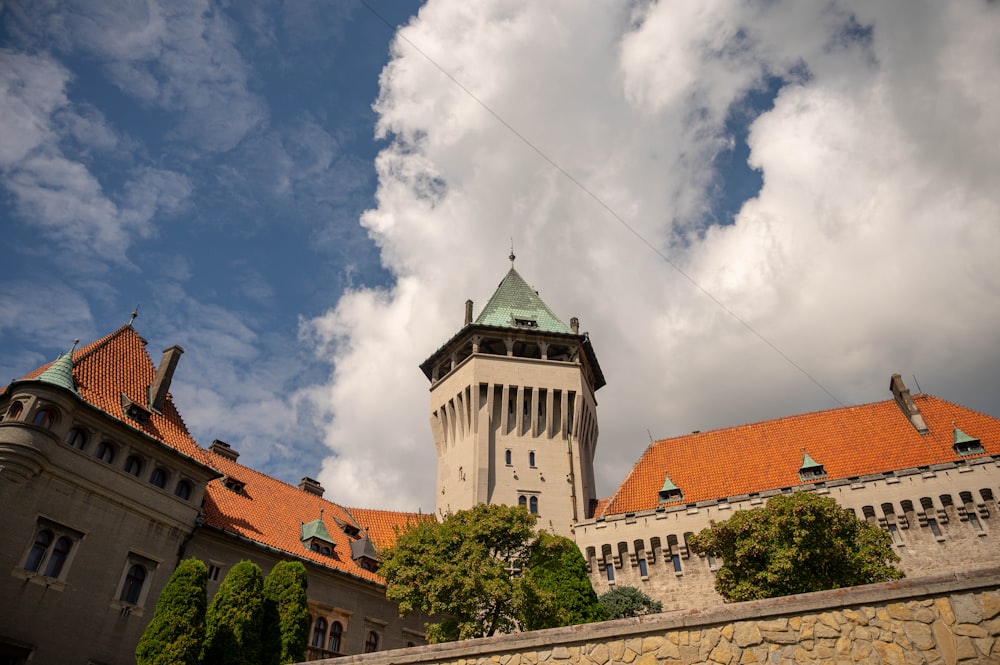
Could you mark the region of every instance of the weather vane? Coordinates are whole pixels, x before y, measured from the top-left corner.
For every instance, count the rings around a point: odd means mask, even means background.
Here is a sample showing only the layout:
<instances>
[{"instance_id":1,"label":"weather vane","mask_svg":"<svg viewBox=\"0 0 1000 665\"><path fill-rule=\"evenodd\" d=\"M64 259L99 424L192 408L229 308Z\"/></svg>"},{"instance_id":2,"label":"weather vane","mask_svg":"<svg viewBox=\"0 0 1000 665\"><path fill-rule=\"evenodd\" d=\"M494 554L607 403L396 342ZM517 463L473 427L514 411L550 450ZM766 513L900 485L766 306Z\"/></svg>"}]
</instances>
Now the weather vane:
<instances>
[{"instance_id":1,"label":"weather vane","mask_svg":"<svg viewBox=\"0 0 1000 665\"><path fill-rule=\"evenodd\" d=\"M139 304L135 308L131 313L130 319L127 324L128 327L132 327L134 320L138 317Z\"/></svg>"}]
</instances>

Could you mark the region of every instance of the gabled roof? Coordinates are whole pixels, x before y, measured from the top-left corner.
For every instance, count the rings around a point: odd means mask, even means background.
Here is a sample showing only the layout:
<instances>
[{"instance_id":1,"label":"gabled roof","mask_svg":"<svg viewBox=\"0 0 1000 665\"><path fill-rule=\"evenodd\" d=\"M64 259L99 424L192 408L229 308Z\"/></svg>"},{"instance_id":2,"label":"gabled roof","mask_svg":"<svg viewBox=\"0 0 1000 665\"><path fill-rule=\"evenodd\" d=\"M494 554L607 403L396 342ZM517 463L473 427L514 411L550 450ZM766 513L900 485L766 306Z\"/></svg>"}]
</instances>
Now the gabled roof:
<instances>
[{"instance_id":1,"label":"gabled roof","mask_svg":"<svg viewBox=\"0 0 1000 665\"><path fill-rule=\"evenodd\" d=\"M475 321L476 324L499 327L520 328L528 327L544 332L573 333L552 311L542 300L534 289L529 286L512 266L508 273L499 284L497 289Z\"/></svg>"},{"instance_id":2,"label":"gabled roof","mask_svg":"<svg viewBox=\"0 0 1000 665\"><path fill-rule=\"evenodd\" d=\"M824 482L971 459L985 455L1000 455L1000 420L929 395L915 395L914 400L930 431L921 435L893 400L816 412L657 441L648 448L605 507L595 517L656 509L665 469L669 469L670 478L683 492L683 505L802 485L798 473L804 463L803 447L811 453L806 459L820 459L826 474ZM953 448L953 421L971 437L980 439L985 452L979 455L958 455Z\"/></svg>"},{"instance_id":3,"label":"gabled roof","mask_svg":"<svg viewBox=\"0 0 1000 665\"><path fill-rule=\"evenodd\" d=\"M144 423L125 417L122 405L122 394L136 404L144 405L148 404L148 389L155 377L156 369L146 350L146 342L131 326L125 325L108 335L26 375L24 379L51 377L65 372L67 365L71 363L71 378L77 393L83 401L99 409L110 416L202 463L207 461L205 451L196 444L168 394L160 413L152 412ZM50 379L49 383L60 384Z\"/></svg>"},{"instance_id":4,"label":"gabled roof","mask_svg":"<svg viewBox=\"0 0 1000 665\"><path fill-rule=\"evenodd\" d=\"M357 508L344 508L368 536L377 549L383 550L395 544L397 532L403 532L420 522L427 521L434 521L434 516L429 514L402 512Z\"/></svg>"}]
</instances>

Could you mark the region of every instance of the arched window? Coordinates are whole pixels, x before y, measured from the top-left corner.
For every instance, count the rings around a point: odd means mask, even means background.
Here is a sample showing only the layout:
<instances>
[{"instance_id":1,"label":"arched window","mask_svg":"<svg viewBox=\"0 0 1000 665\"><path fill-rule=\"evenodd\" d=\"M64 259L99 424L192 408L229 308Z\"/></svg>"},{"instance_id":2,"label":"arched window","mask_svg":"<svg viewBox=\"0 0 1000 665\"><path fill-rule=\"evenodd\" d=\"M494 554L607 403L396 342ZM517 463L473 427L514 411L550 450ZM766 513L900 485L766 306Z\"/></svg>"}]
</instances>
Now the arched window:
<instances>
[{"instance_id":1,"label":"arched window","mask_svg":"<svg viewBox=\"0 0 1000 665\"><path fill-rule=\"evenodd\" d=\"M313 647L322 648L326 637L327 623L324 617L317 617L314 624L313 633L311 644Z\"/></svg>"},{"instance_id":2,"label":"arched window","mask_svg":"<svg viewBox=\"0 0 1000 665\"><path fill-rule=\"evenodd\" d=\"M77 427L73 427L67 434L65 438L65 443L74 448L81 450L85 449L88 441L88 437L86 431Z\"/></svg>"},{"instance_id":3,"label":"arched window","mask_svg":"<svg viewBox=\"0 0 1000 665\"><path fill-rule=\"evenodd\" d=\"M531 496L529 502L529 512L532 514L538 514L538 496Z\"/></svg>"},{"instance_id":4,"label":"arched window","mask_svg":"<svg viewBox=\"0 0 1000 665\"><path fill-rule=\"evenodd\" d=\"M175 495L185 500L190 499L193 489L191 483L186 480L180 480L177 484L175 490Z\"/></svg>"},{"instance_id":5,"label":"arched window","mask_svg":"<svg viewBox=\"0 0 1000 665\"><path fill-rule=\"evenodd\" d=\"M341 623L335 620L330 627L328 650L339 654L341 650L341 641L343 630Z\"/></svg>"},{"instance_id":6,"label":"arched window","mask_svg":"<svg viewBox=\"0 0 1000 665\"><path fill-rule=\"evenodd\" d=\"M33 572L38 572L42 561L46 554L54 538L53 534L49 529L44 529L39 531L25 562L24 569Z\"/></svg>"},{"instance_id":7,"label":"arched window","mask_svg":"<svg viewBox=\"0 0 1000 665\"><path fill-rule=\"evenodd\" d=\"M522 507L527 507L527 499L524 495L520 495L518 499L518 505Z\"/></svg>"},{"instance_id":8,"label":"arched window","mask_svg":"<svg viewBox=\"0 0 1000 665\"><path fill-rule=\"evenodd\" d=\"M47 429L50 429L55 422L56 417L54 409L48 408L42 408L37 411L32 421L34 425Z\"/></svg>"},{"instance_id":9,"label":"arched window","mask_svg":"<svg viewBox=\"0 0 1000 665\"><path fill-rule=\"evenodd\" d=\"M365 653L371 653L377 651L379 638L378 634L374 631L370 631L368 634L368 637L365 643Z\"/></svg>"},{"instance_id":10,"label":"arched window","mask_svg":"<svg viewBox=\"0 0 1000 665\"><path fill-rule=\"evenodd\" d=\"M536 461L536 456L534 451L530 451L529 454L529 466L533 468L537 465L535 463Z\"/></svg>"},{"instance_id":11,"label":"arched window","mask_svg":"<svg viewBox=\"0 0 1000 665\"><path fill-rule=\"evenodd\" d=\"M142 461L136 455L130 455L127 459L124 466L125 472L138 477L142 469Z\"/></svg>"},{"instance_id":12,"label":"arched window","mask_svg":"<svg viewBox=\"0 0 1000 665\"><path fill-rule=\"evenodd\" d=\"M141 565L136 563L131 566L128 570L122 590L119 599L120 600L133 605L138 604L139 599L147 573L145 568Z\"/></svg>"},{"instance_id":13,"label":"arched window","mask_svg":"<svg viewBox=\"0 0 1000 665\"><path fill-rule=\"evenodd\" d=\"M512 452L509 448L505 452L505 464L509 466L512 464Z\"/></svg>"},{"instance_id":14,"label":"arched window","mask_svg":"<svg viewBox=\"0 0 1000 665\"><path fill-rule=\"evenodd\" d=\"M7 420L17 420L20 416L23 410L23 403L19 401L14 401L16 402L12 402L8 409L4 419Z\"/></svg>"},{"instance_id":15,"label":"arched window","mask_svg":"<svg viewBox=\"0 0 1000 665\"><path fill-rule=\"evenodd\" d=\"M107 441L103 441L98 447L94 455L99 459L109 464L113 463L116 453L115 445Z\"/></svg>"},{"instance_id":16,"label":"arched window","mask_svg":"<svg viewBox=\"0 0 1000 665\"><path fill-rule=\"evenodd\" d=\"M72 541L68 538L64 536L59 538L56 542L51 556L46 567L45 575L49 577L57 578L60 573L72 547Z\"/></svg>"},{"instance_id":17,"label":"arched window","mask_svg":"<svg viewBox=\"0 0 1000 665\"><path fill-rule=\"evenodd\" d=\"M167 479L167 473L162 467L156 467L151 475L149 482L154 485L162 489L165 487Z\"/></svg>"}]
</instances>

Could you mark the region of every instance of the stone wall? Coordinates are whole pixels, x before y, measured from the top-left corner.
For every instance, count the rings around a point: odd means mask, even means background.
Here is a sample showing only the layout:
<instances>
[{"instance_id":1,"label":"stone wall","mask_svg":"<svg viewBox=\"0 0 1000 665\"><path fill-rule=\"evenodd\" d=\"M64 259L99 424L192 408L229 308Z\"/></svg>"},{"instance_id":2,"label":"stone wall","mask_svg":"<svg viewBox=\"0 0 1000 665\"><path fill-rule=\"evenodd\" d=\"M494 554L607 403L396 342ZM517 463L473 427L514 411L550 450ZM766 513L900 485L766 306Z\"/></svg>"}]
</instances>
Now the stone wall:
<instances>
[{"instance_id":1,"label":"stone wall","mask_svg":"<svg viewBox=\"0 0 1000 665\"><path fill-rule=\"evenodd\" d=\"M667 613L638 618L354 656L335 660L337 665L643 665L782 663L907 664L1000 663L1000 567L943 575L758 601Z\"/></svg>"}]
</instances>

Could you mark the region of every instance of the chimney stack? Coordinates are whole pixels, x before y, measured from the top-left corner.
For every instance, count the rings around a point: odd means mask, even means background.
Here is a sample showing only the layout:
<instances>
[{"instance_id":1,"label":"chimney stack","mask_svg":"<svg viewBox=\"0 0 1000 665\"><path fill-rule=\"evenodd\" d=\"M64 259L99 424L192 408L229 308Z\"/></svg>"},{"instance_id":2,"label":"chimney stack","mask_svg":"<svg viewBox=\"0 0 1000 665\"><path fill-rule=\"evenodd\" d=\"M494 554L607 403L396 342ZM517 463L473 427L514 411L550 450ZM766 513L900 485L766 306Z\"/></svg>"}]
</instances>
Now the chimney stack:
<instances>
[{"instance_id":1,"label":"chimney stack","mask_svg":"<svg viewBox=\"0 0 1000 665\"><path fill-rule=\"evenodd\" d=\"M465 318L464 325L470 325L473 320L473 301L470 299L468 299L465 304Z\"/></svg>"},{"instance_id":2,"label":"chimney stack","mask_svg":"<svg viewBox=\"0 0 1000 665\"><path fill-rule=\"evenodd\" d=\"M239 452L234 449L227 443L221 440L215 439L208 449L212 452L232 461L236 461L239 456Z\"/></svg>"},{"instance_id":3,"label":"chimney stack","mask_svg":"<svg viewBox=\"0 0 1000 665\"><path fill-rule=\"evenodd\" d=\"M892 374L890 382L890 389L897 404L905 416L908 418L915 429L922 434L930 431L911 395L909 390L903 383L900 374Z\"/></svg>"},{"instance_id":4,"label":"chimney stack","mask_svg":"<svg viewBox=\"0 0 1000 665\"><path fill-rule=\"evenodd\" d=\"M298 488L303 491L310 494L321 497L324 495L325 490L317 480L309 477L303 477L299 483Z\"/></svg>"},{"instance_id":5,"label":"chimney stack","mask_svg":"<svg viewBox=\"0 0 1000 665\"><path fill-rule=\"evenodd\" d=\"M173 345L165 350L153 382L149 389L149 405L157 412L162 411L175 369L180 357L184 351L179 345Z\"/></svg>"},{"instance_id":6,"label":"chimney stack","mask_svg":"<svg viewBox=\"0 0 1000 665\"><path fill-rule=\"evenodd\" d=\"M572 317L570 320L570 328L574 334L579 334L579 319L576 317Z\"/></svg>"}]
</instances>

